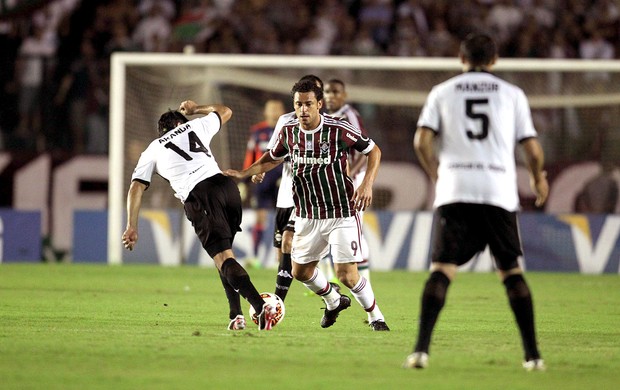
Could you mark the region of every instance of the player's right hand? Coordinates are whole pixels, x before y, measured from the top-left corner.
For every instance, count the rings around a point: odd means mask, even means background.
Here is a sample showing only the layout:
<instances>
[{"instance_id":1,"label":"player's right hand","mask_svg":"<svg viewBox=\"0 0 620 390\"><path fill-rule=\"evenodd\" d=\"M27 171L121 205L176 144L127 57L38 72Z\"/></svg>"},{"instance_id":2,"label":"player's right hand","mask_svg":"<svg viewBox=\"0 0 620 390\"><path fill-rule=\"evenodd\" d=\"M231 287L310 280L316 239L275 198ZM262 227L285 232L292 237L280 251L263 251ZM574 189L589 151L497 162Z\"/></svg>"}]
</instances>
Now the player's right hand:
<instances>
[{"instance_id":1,"label":"player's right hand","mask_svg":"<svg viewBox=\"0 0 620 390\"><path fill-rule=\"evenodd\" d=\"M543 171L539 179L537 180L531 179L530 182L532 189L536 195L536 199L535 204L538 207L542 207L546 201L548 197L549 191L549 187L547 179L547 172Z\"/></svg>"},{"instance_id":2,"label":"player's right hand","mask_svg":"<svg viewBox=\"0 0 620 390\"><path fill-rule=\"evenodd\" d=\"M131 228L127 228L123 234L122 237L122 241L125 248L131 251L137 242L138 240L138 233L135 229Z\"/></svg>"},{"instance_id":3,"label":"player's right hand","mask_svg":"<svg viewBox=\"0 0 620 390\"><path fill-rule=\"evenodd\" d=\"M186 100L181 103L179 107L179 111L184 114L186 115L190 115L194 114L195 110L197 107L197 103L191 100Z\"/></svg>"}]
</instances>

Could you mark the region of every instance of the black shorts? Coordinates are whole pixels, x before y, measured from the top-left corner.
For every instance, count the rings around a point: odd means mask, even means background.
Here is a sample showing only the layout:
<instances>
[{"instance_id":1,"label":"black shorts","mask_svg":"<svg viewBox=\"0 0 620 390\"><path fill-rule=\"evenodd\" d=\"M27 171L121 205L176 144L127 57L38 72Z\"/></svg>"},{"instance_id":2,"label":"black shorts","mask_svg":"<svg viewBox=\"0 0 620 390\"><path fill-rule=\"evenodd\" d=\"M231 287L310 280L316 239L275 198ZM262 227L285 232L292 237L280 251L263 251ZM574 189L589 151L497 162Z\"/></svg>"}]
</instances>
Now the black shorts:
<instances>
[{"instance_id":1,"label":"black shorts","mask_svg":"<svg viewBox=\"0 0 620 390\"><path fill-rule=\"evenodd\" d=\"M211 257L227 249L232 249L232 243L237 232L241 230L240 226L242 218L242 202L237 185L231 178L218 174L202 181L193 188L184 204L186 217L190 220L203 247Z\"/></svg>"},{"instance_id":2,"label":"black shorts","mask_svg":"<svg viewBox=\"0 0 620 390\"><path fill-rule=\"evenodd\" d=\"M275 248L281 248L282 244L282 235L284 231L294 231L294 217L293 213L294 207L288 208L277 208L276 211L274 231L274 237L273 244Z\"/></svg>"},{"instance_id":3,"label":"black shorts","mask_svg":"<svg viewBox=\"0 0 620 390\"><path fill-rule=\"evenodd\" d=\"M442 206L435 211L434 228L435 234L432 257L433 262L461 265L466 263L489 245L490 250L497 268L501 270L509 270L519 266L518 259L522 254L521 243L519 235L517 216L516 212L510 212L496 206L479 204L456 203Z\"/></svg>"}]
</instances>

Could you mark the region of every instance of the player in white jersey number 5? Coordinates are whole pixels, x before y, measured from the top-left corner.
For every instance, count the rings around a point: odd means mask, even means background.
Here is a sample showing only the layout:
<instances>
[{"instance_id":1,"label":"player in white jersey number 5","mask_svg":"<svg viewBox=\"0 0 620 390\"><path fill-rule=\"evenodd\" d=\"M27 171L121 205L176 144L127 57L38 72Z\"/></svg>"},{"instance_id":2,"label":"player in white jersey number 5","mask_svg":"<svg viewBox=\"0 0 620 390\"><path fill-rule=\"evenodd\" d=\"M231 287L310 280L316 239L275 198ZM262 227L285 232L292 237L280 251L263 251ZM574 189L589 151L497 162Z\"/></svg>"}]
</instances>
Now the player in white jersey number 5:
<instances>
[{"instance_id":1,"label":"player in white jersey number 5","mask_svg":"<svg viewBox=\"0 0 620 390\"><path fill-rule=\"evenodd\" d=\"M381 152L372 140L363 136L357 128L345 121L321 115L323 91L314 81L304 80L295 84L292 90L296 118L285 124L275 147L265 154L254 164L244 171L228 170L224 173L240 179L269 170L274 162L289 156L293 175L293 192L296 216L292 255L293 265L293 276L309 289L323 298L327 306L320 325L325 328L334 324L339 313L350 306L351 300L334 289L317 265L320 259L326 255L331 245L336 274L339 280L350 289L355 298L368 314L371 328L376 331L390 330L375 300L375 296L369 281L359 275L357 264L362 260L360 241L361 230L357 210L363 210L369 206L372 200L372 186L378 170ZM354 189L353 182L346 172L348 151L351 147L367 155L367 173L364 180L358 188Z\"/></svg>"},{"instance_id":2,"label":"player in white jersey number 5","mask_svg":"<svg viewBox=\"0 0 620 390\"><path fill-rule=\"evenodd\" d=\"M497 47L488 35L475 34L468 37L461 45L460 56L465 72L436 86L431 91L419 118L414 139L414 148L422 166L436 186L435 206L435 236L433 245L431 273L422 292L418 337L412 354L407 357L404 366L408 368L424 368L427 364L432 331L444 304L449 285L456 275L457 267L467 262L488 245L492 254L520 332L525 358L524 367L528 370L543 370L544 366L537 346L531 293L518 261L522 254L516 212L519 208L514 151L516 142L521 145L525 153L533 190L537 197L536 204L541 206L548 195L548 185L543 167L544 157L532 121L529 105L523 90L489 73L497 58ZM438 157L435 156L434 137L438 139Z\"/></svg>"},{"instance_id":3,"label":"player in white jersey number 5","mask_svg":"<svg viewBox=\"0 0 620 390\"><path fill-rule=\"evenodd\" d=\"M234 181L223 175L210 149L210 143L213 137L232 116L231 108L221 105L198 105L192 101L184 101L178 111L170 111L161 115L158 123L159 137L153 141L141 155L133 173L127 197L127 225L122 237L123 245L131 251L138 241L138 219L143 193L149 187L153 173L157 173L169 182L177 197L183 203L186 216L191 222L203 247L214 260L229 300L231 320L228 329L235 330L246 328L239 301L239 293L248 300L258 315L259 329L270 330L276 309L264 302L244 268L235 260L232 248L234 237L240 229L242 214L240 193ZM184 114L205 116L188 121Z\"/></svg>"}]
</instances>

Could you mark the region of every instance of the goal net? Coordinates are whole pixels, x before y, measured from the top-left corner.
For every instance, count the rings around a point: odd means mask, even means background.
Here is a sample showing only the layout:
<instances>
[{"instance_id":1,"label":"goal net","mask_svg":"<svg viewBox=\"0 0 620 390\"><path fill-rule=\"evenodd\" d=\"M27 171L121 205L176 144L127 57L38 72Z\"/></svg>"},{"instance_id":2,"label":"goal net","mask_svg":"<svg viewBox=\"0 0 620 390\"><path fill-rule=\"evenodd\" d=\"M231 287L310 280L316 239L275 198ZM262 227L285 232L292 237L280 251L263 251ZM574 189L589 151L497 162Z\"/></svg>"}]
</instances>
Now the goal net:
<instances>
[{"instance_id":1,"label":"goal net","mask_svg":"<svg viewBox=\"0 0 620 390\"><path fill-rule=\"evenodd\" d=\"M181 101L189 99L202 103L222 103L232 108L233 117L213 140L212 150L222 168L241 168L251 125L262 120L263 103L269 99L280 99L292 111L291 86L303 75L314 74L326 81L335 77L345 82L348 99L361 113L366 129L383 150L382 165L395 171L417 164L412 148L413 133L419 113L432 86L461 72L461 65L457 58L405 58L268 56L154 53L115 53L112 57L111 85L108 255L110 263L121 263L122 249L117 238L121 236L124 223L125 197L132 171L140 154L156 136L157 120L167 109L176 109ZM534 120L549 164L580 160L601 160L620 161L620 132L616 123L620 109L620 63L613 61L499 59L493 73L525 89L532 108ZM143 199L143 208L167 209L180 207L167 183L155 179ZM390 189L375 185L375 209L401 209ZM412 199L410 209L427 209L429 205L425 199ZM392 184L407 186L408 173Z\"/></svg>"}]
</instances>

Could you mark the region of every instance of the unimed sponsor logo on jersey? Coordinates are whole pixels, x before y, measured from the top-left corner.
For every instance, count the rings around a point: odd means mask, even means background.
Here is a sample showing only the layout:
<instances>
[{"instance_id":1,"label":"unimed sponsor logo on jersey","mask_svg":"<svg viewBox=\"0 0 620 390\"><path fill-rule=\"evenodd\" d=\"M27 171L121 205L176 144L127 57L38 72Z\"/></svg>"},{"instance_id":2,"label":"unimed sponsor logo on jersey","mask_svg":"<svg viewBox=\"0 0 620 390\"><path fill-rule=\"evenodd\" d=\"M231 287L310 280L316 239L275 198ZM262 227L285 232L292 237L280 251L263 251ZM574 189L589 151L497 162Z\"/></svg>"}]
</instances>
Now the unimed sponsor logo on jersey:
<instances>
[{"instance_id":1,"label":"unimed sponsor logo on jersey","mask_svg":"<svg viewBox=\"0 0 620 390\"><path fill-rule=\"evenodd\" d=\"M312 164L327 165L331 163L331 158L329 155L325 157L306 157L295 155L292 156L292 160L294 163L307 164Z\"/></svg>"}]
</instances>

